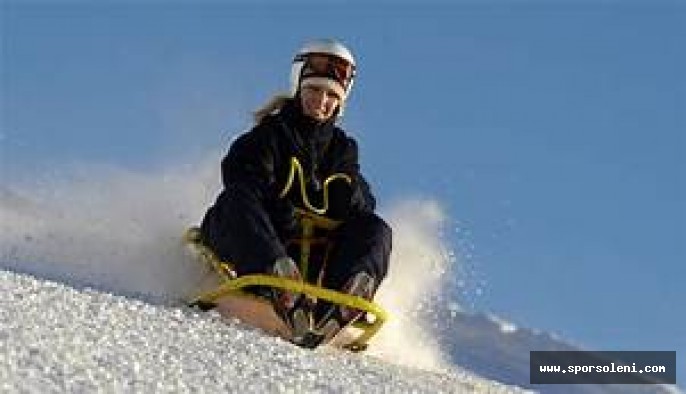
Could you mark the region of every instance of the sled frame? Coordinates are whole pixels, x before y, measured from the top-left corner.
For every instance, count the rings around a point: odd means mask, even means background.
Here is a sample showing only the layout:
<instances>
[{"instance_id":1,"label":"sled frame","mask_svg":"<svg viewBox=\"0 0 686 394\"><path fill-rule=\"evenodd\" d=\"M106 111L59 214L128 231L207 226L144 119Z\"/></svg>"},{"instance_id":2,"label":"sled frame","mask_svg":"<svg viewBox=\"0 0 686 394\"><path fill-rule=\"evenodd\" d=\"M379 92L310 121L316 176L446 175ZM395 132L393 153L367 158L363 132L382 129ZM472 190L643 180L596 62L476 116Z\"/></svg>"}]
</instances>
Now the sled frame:
<instances>
[{"instance_id":1,"label":"sled frame","mask_svg":"<svg viewBox=\"0 0 686 394\"><path fill-rule=\"evenodd\" d=\"M211 305L225 296L256 297L243 289L254 286L262 286L280 289L302 294L309 297L324 300L338 305L360 310L365 312L361 318L352 323L352 327L361 331L359 335L342 347L352 351L361 351L367 348L367 343L380 329L388 319L386 311L377 304L360 297L325 288L301 281L264 274L253 274L237 277L231 263L221 261L211 249L202 242L199 229L194 227L187 230L183 240L194 248L204 262L210 265L214 272L218 274L221 280L221 284L213 290L200 293L188 305ZM300 221L303 232L303 238L297 243L301 243L301 267L306 270L309 258L310 244L307 240L312 236L315 228L322 228L328 230L334 229L341 223L304 210L298 209L296 213ZM369 322L368 317L374 318Z\"/></svg>"}]
</instances>

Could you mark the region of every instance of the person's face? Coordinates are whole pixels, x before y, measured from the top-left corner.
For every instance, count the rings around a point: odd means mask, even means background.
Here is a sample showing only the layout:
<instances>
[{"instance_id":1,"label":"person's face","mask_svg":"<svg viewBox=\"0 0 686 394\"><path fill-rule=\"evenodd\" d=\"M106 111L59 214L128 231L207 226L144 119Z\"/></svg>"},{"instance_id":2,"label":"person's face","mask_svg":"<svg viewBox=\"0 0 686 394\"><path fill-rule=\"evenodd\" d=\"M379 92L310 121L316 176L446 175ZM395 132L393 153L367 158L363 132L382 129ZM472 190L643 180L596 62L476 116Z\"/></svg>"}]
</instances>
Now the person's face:
<instances>
[{"instance_id":1,"label":"person's face","mask_svg":"<svg viewBox=\"0 0 686 394\"><path fill-rule=\"evenodd\" d=\"M340 99L333 89L327 87L315 85L308 85L301 88L301 104L305 115L321 122L325 121L331 118L340 103Z\"/></svg>"}]
</instances>

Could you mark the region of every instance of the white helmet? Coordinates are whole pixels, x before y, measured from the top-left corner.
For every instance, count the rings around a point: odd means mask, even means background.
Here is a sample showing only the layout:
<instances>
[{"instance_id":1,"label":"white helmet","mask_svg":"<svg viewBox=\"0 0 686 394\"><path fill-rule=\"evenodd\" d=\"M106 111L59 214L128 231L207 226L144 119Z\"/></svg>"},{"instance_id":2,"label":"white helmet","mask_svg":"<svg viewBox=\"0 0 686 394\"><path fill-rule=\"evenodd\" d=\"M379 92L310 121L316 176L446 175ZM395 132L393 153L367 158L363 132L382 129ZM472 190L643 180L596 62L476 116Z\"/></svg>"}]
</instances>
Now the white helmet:
<instances>
[{"instance_id":1,"label":"white helmet","mask_svg":"<svg viewBox=\"0 0 686 394\"><path fill-rule=\"evenodd\" d=\"M291 87L290 94L294 98L301 87L303 80L310 79L328 84L339 94L342 106L350 93L355 75L355 61L351 52L341 43L332 39L322 39L310 42L301 48L294 57L291 69Z\"/></svg>"}]
</instances>

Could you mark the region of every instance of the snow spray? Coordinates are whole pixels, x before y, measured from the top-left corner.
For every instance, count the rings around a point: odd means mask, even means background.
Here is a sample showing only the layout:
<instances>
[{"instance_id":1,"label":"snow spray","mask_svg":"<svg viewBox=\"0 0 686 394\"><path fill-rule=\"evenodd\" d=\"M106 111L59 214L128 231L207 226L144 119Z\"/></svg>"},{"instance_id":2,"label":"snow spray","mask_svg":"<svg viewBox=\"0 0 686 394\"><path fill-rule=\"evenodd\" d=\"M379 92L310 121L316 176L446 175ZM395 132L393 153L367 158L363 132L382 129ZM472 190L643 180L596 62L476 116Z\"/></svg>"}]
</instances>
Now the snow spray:
<instances>
[{"instance_id":1,"label":"snow spray","mask_svg":"<svg viewBox=\"0 0 686 394\"><path fill-rule=\"evenodd\" d=\"M144 172L92 165L79 165L53 172L39 180L32 176L32 183L1 185L0 191L0 267L66 283L75 287L86 287L156 303L174 303L188 296L205 273L197 263L190 261L181 244L182 233L189 226L198 224L205 210L213 201L220 188L219 162L222 154L217 152L195 163ZM431 200L401 200L381 212L394 229L394 248L388 277L379 290L376 301L390 312L391 318L373 340L367 353L388 361L426 369L441 368L446 362L429 328L423 326L419 313L427 307L426 296L440 289L454 262L439 233L445 217L440 206Z\"/></svg>"}]
</instances>

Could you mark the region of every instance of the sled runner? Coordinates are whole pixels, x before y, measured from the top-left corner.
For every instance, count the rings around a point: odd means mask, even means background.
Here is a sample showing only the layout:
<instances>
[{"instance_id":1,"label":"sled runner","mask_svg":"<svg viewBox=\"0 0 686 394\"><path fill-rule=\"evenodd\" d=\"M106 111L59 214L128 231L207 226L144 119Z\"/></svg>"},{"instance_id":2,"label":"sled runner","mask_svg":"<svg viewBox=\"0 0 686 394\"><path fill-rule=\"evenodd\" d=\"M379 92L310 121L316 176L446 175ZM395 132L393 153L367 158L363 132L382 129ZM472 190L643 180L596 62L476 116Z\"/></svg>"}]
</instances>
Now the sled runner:
<instances>
[{"instance_id":1,"label":"sled runner","mask_svg":"<svg viewBox=\"0 0 686 394\"><path fill-rule=\"evenodd\" d=\"M294 339L292 331L276 313L269 298L259 296L248 290L257 287L279 289L302 294L313 302L324 301L365 312L360 317L341 329L329 343L355 352L365 350L368 342L379 330L387 319L387 314L379 305L363 298L318 286L315 280L301 281L265 274L253 274L237 277L231 263L221 261L211 249L204 243L199 229L194 227L187 230L184 236L184 242L201 263L209 267L212 274L211 284L187 303L192 306L196 306L203 310L214 309L224 316L237 318L245 323L262 329L272 335L278 336L304 347L317 347L319 341L310 346ZM317 278L316 272L325 268L330 241L322 235L335 229L340 223L336 221L303 209L297 209L296 213L300 226L301 235L288 243L289 253L298 264L303 278ZM318 335L312 330L311 335Z\"/></svg>"}]
</instances>

